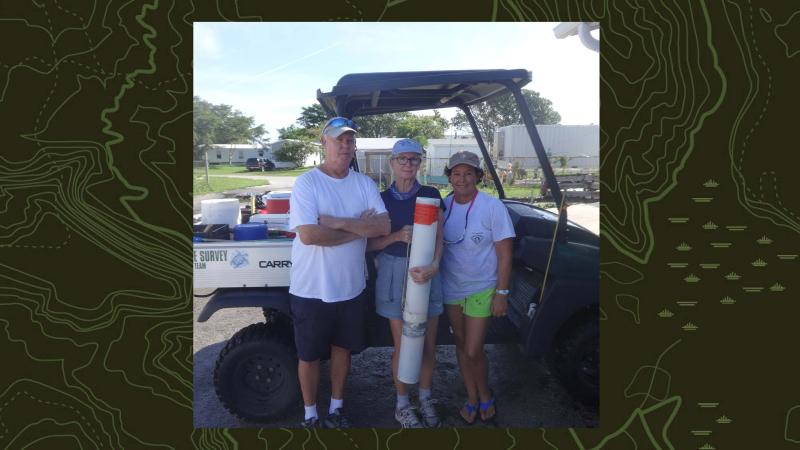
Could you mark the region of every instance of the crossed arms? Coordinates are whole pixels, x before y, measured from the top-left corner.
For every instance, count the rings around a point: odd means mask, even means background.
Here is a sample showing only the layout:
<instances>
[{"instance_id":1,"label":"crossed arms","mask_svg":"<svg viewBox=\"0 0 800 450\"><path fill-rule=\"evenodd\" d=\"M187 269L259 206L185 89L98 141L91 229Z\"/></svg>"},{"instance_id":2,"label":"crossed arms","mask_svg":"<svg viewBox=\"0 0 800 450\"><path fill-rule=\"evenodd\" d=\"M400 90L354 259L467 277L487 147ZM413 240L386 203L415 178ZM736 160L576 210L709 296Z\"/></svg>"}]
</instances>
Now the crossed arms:
<instances>
[{"instance_id":1,"label":"crossed arms","mask_svg":"<svg viewBox=\"0 0 800 450\"><path fill-rule=\"evenodd\" d=\"M378 214L371 208L362 212L358 218L347 218L324 215L320 215L318 224L301 225L297 227L298 236L304 245L334 246L339 245L356 239L369 238L386 235L390 232L390 220L387 213Z\"/></svg>"}]
</instances>

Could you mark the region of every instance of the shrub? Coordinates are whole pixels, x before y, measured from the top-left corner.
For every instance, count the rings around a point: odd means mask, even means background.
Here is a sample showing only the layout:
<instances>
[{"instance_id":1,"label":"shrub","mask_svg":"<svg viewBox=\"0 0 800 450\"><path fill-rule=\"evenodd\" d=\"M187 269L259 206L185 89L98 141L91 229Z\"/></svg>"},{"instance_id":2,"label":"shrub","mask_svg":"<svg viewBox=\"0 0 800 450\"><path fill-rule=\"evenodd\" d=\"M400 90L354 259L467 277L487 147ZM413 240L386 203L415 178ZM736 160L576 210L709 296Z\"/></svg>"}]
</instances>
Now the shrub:
<instances>
[{"instance_id":1,"label":"shrub","mask_svg":"<svg viewBox=\"0 0 800 450\"><path fill-rule=\"evenodd\" d=\"M274 157L279 161L290 162L294 163L299 167L303 166L307 157L317 151L317 150L311 143L302 141L291 141L289 142L285 142L282 147L274 152Z\"/></svg>"}]
</instances>

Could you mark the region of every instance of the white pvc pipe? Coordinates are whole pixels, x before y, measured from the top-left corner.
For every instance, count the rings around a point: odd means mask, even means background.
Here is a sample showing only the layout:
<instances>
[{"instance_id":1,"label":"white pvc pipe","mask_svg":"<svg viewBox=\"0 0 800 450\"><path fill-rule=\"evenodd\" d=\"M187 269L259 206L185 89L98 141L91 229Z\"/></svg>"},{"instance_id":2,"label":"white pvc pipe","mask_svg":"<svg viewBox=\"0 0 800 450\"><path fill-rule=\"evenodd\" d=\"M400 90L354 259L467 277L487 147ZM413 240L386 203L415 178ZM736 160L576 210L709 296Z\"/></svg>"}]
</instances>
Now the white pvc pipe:
<instances>
[{"instance_id":1,"label":"white pvc pipe","mask_svg":"<svg viewBox=\"0 0 800 450\"><path fill-rule=\"evenodd\" d=\"M431 281L421 284L415 283L408 273L406 283L403 313L403 322L398 369L398 379L402 382L408 384L414 384L418 382L421 365L427 319L430 288ZM435 248L439 209L439 199L418 197L416 201L413 227L409 258L409 268L430 265L433 260Z\"/></svg>"},{"instance_id":2,"label":"white pvc pipe","mask_svg":"<svg viewBox=\"0 0 800 450\"><path fill-rule=\"evenodd\" d=\"M581 41L584 46L596 52L599 52L599 40L593 37L590 32L594 27L589 23L583 22L578 25L578 34Z\"/></svg>"}]
</instances>

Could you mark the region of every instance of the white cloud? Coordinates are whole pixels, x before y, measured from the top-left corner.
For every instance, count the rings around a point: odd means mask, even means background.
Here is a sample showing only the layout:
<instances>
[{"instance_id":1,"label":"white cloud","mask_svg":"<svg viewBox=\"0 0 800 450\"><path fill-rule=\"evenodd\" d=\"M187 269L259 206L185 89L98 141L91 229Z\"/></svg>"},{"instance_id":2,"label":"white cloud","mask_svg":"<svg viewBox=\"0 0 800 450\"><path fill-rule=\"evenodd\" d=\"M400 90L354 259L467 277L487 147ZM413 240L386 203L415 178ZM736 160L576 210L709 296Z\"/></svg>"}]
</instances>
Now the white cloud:
<instances>
[{"instance_id":1,"label":"white cloud","mask_svg":"<svg viewBox=\"0 0 800 450\"><path fill-rule=\"evenodd\" d=\"M231 88L243 83L248 83L278 72L290 66L299 62L310 58L314 56L327 51L342 44L342 42L336 42L332 44L319 49L272 68L254 75L245 77L241 80L234 83L227 88Z\"/></svg>"},{"instance_id":2,"label":"white cloud","mask_svg":"<svg viewBox=\"0 0 800 450\"><path fill-rule=\"evenodd\" d=\"M202 57L217 59L221 56L222 47L220 43L220 39L216 31L210 24L204 24L196 23L194 26L194 54L195 58Z\"/></svg>"}]
</instances>

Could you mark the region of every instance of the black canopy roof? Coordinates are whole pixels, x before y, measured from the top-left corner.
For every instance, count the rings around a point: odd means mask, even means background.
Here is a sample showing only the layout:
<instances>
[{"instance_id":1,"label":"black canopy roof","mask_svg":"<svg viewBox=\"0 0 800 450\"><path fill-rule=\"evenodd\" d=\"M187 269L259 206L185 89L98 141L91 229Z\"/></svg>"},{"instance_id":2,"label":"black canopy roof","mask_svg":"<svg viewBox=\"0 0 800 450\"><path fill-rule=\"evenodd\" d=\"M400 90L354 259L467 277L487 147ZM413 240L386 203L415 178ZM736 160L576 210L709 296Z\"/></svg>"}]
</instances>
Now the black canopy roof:
<instances>
[{"instance_id":1,"label":"black canopy roof","mask_svg":"<svg viewBox=\"0 0 800 450\"><path fill-rule=\"evenodd\" d=\"M348 117L408 111L454 107L482 102L507 92L509 82L522 87L531 81L531 73L523 68L513 70L461 70L348 74L341 78L329 93L317 92L317 98L328 115Z\"/></svg>"}]
</instances>

